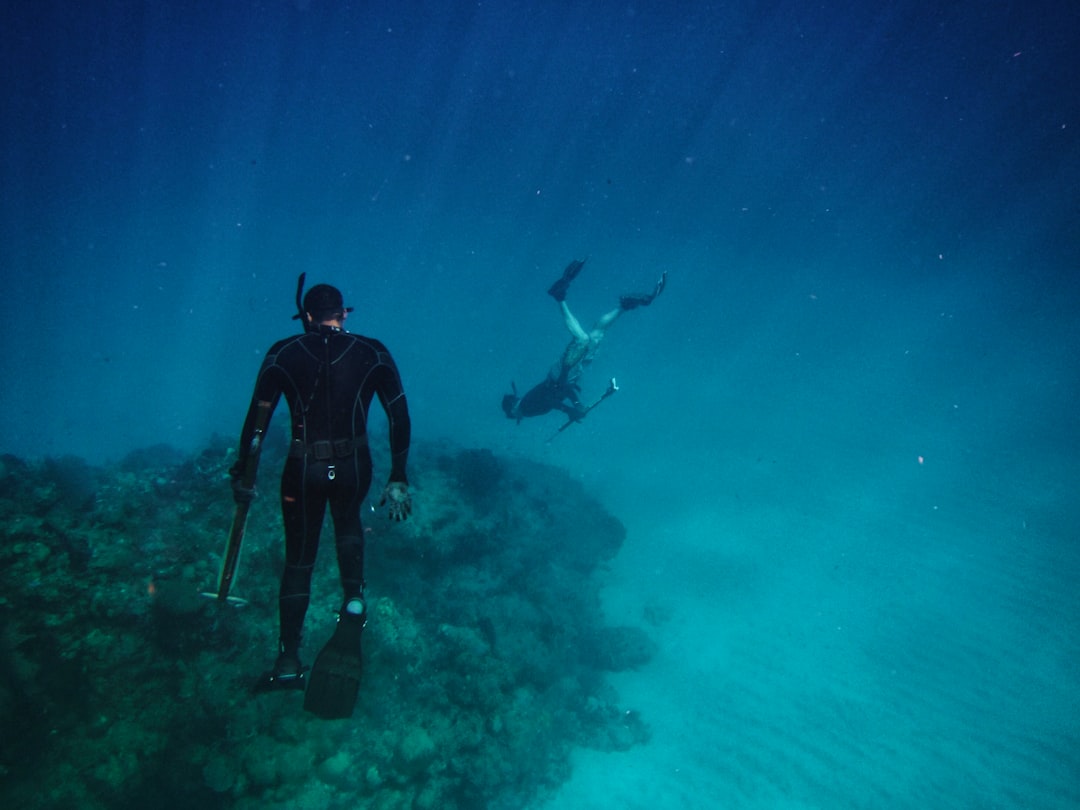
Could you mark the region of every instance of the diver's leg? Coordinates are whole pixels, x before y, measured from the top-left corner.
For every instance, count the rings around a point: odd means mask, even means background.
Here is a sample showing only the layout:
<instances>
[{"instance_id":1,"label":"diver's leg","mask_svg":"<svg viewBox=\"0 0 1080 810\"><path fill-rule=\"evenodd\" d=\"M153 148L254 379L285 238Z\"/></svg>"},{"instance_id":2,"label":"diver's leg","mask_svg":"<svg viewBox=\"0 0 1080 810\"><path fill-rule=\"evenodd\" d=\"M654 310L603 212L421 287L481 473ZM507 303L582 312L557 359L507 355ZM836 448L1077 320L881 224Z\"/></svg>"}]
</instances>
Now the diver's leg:
<instances>
[{"instance_id":1,"label":"diver's leg","mask_svg":"<svg viewBox=\"0 0 1080 810\"><path fill-rule=\"evenodd\" d=\"M283 473L281 492L283 521L285 532L285 562L279 593L280 653L279 662L294 661L299 667L299 650L303 625L310 599L310 587L326 502L324 465L315 465L316 471L312 474L306 459L289 460Z\"/></svg>"},{"instance_id":2,"label":"diver's leg","mask_svg":"<svg viewBox=\"0 0 1080 810\"><path fill-rule=\"evenodd\" d=\"M364 538L360 515L361 506L370 486L372 471L370 461L355 454L353 458L338 466L339 473L331 488L330 503L331 515L334 523L337 557L345 604L355 600L363 601L364 587Z\"/></svg>"},{"instance_id":3,"label":"diver's leg","mask_svg":"<svg viewBox=\"0 0 1080 810\"><path fill-rule=\"evenodd\" d=\"M595 354L608 329L620 316L624 310L620 308L616 308L603 315L593 326L592 330L586 335L586 341L580 343L579 356L579 362L589 362Z\"/></svg>"},{"instance_id":4,"label":"diver's leg","mask_svg":"<svg viewBox=\"0 0 1080 810\"><path fill-rule=\"evenodd\" d=\"M588 333L584 330L580 323L570 310L565 301L560 301L560 309L563 315L565 325L568 330L576 341L587 341L589 337Z\"/></svg>"},{"instance_id":5,"label":"diver's leg","mask_svg":"<svg viewBox=\"0 0 1080 810\"><path fill-rule=\"evenodd\" d=\"M620 306L603 315L594 325L590 338L598 341L597 332L601 338L604 333L620 316L625 310Z\"/></svg>"}]
</instances>

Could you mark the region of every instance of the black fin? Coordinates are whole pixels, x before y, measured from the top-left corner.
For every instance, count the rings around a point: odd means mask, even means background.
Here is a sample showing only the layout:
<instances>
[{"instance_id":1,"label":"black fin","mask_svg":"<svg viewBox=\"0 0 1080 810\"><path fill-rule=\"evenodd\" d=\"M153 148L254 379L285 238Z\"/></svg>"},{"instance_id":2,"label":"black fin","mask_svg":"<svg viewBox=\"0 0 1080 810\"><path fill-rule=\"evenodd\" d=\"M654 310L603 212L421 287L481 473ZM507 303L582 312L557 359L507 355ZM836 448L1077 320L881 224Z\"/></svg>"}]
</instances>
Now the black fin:
<instances>
[{"instance_id":1,"label":"black fin","mask_svg":"<svg viewBox=\"0 0 1080 810\"><path fill-rule=\"evenodd\" d=\"M659 279L653 292L646 294L632 294L621 296L620 301L620 308L625 311L631 310L641 306L648 306L665 289L667 272L665 271Z\"/></svg>"},{"instance_id":2,"label":"black fin","mask_svg":"<svg viewBox=\"0 0 1080 810\"><path fill-rule=\"evenodd\" d=\"M555 282L548 290L548 294L552 296L556 301L561 302L565 300L568 289L571 282L578 274L584 265L586 260L572 260L564 270L562 277Z\"/></svg>"},{"instance_id":3,"label":"black fin","mask_svg":"<svg viewBox=\"0 0 1080 810\"><path fill-rule=\"evenodd\" d=\"M343 612L330 639L319 653L311 670L306 676L307 684L304 706L306 710L324 719L344 719L352 716L358 694L361 675L361 637L365 622L365 615L357 616Z\"/></svg>"}]
</instances>

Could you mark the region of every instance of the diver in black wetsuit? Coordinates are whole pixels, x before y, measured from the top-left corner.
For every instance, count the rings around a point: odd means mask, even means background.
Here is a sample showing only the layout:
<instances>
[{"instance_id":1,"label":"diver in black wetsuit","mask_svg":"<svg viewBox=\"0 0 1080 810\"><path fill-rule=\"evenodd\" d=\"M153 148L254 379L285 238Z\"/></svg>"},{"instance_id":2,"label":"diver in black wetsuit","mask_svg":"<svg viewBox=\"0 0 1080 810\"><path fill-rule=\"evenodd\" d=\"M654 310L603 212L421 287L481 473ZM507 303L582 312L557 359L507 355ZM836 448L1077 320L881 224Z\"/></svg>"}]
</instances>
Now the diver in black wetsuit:
<instances>
[{"instance_id":1,"label":"diver in black wetsuit","mask_svg":"<svg viewBox=\"0 0 1080 810\"><path fill-rule=\"evenodd\" d=\"M258 453L259 441L282 394L290 409L292 441L281 479L281 502L285 534L286 555L279 596L280 651L272 672L264 677L263 687L303 687L303 669L299 659L301 632L310 597L310 587L322 523L328 503L334 525L337 556L344 596L342 614L362 622L364 614L364 539L359 510L371 484L372 464L365 425L372 400L377 397L388 418L392 469L380 505L388 503L390 518L403 521L412 511L406 471L410 437L410 421L403 387L392 356L378 340L345 332L342 325L351 308L344 307L340 291L323 283L308 290L297 317L304 320L305 333L275 343L264 358L241 435L239 457L231 472L235 500L239 503L254 497L254 488L245 487L241 475L251 452ZM299 303L303 275L296 295Z\"/></svg>"},{"instance_id":2,"label":"diver in black wetsuit","mask_svg":"<svg viewBox=\"0 0 1080 810\"><path fill-rule=\"evenodd\" d=\"M586 261L574 260L566 267L562 276L549 288L548 293L559 303L565 324L572 337L559 361L550 369L546 378L519 398L515 391L502 397L502 407L506 416L519 422L524 418L543 415L557 409L574 421L583 419L588 409L579 400L580 388L578 382L586 366L592 361L607 330L622 313L643 306L648 306L664 289L667 274L663 272L652 293L623 295L620 299L619 306L602 316L587 333L572 313L565 300L570 283L579 273Z\"/></svg>"}]
</instances>

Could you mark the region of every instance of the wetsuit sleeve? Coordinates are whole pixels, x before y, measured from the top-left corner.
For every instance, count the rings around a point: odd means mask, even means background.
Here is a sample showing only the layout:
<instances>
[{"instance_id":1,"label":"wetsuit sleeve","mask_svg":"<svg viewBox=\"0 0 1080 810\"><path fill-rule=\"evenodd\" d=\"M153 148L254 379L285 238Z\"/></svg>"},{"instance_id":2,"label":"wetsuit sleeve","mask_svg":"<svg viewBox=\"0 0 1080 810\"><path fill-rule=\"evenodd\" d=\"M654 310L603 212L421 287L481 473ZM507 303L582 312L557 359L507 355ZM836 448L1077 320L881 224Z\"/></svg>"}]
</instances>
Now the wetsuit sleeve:
<instances>
[{"instance_id":1,"label":"wetsuit sleeve","mask_svg":"<svg viewBox=\"0 0 1080 810\"><path fill-rule=\"evenodd\" d=\"M411 425L406 398L398 370L390 355L384 349L380 354L380 368L378 369L376 393L388 419L391 465L389 481L407 483L406 469L411 435Z\"/></svg>"},{"instance_id":2,"label":"wetsuit sleeve","mask_svg":"<svg viewBox=\"0 0 1080 810\"><path fill-rule=\"evenodd\" d=\"M235 478L241 474L253 454L257 455L261 447L261 439L281 395L281 388L274 373L276 353L271 351L264 360L256 381L255 388L245 419L240 438L237 461L230 470L230 474ZM255 441L257 434L260 441Z\"/></svg>"}]
</instances>

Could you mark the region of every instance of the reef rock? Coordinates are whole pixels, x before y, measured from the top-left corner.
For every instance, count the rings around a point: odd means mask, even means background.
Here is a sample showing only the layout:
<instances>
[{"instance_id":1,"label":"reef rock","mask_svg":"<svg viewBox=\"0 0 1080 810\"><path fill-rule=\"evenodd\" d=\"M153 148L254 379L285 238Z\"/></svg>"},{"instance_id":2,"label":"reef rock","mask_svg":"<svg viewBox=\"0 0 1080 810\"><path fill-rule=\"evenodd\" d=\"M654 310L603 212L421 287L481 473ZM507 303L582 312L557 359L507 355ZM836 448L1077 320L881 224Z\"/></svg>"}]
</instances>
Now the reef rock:
<instances>
[{"instance_id":1,"label":"reef rock","mask_svg":"<svg viewBox=\"0 0 1080 810\"><path fill-rule=\"evenodd\" d=\"M219 440L191 458L161 447L133 453L118 465L97 468L71 458L34 463L7 456L0 459L0 750L0 804L5 807L98 810L124 806L256 810L356 806L356 795L367 795L373 808L523 807L567 778L574 746L620 749L646 741L648 731L640 715L619 705L604 673L640 665L652 655L652 644L640 628L606 626L599 606L606 561L617 553L626 532L580 484L556 468L447 444L416 446L410 467L414 498L413 519L398 525L365 510L369 621L364 637L364 682L354 718L327 723L304 713L298 692L251 696L251 683L274 660L282 531L274 497L254 501L233 593L249 603L239 610L197 595L213 588L233 509L226 472L234 454ZM302 653L308 662L332 628L340 597L329 521L324 531ZM285 442L270 437L259 480L264 492L273 492ZM386 457L376 456L376 480L387 470Z\"/></svg>"}]
</instances>

